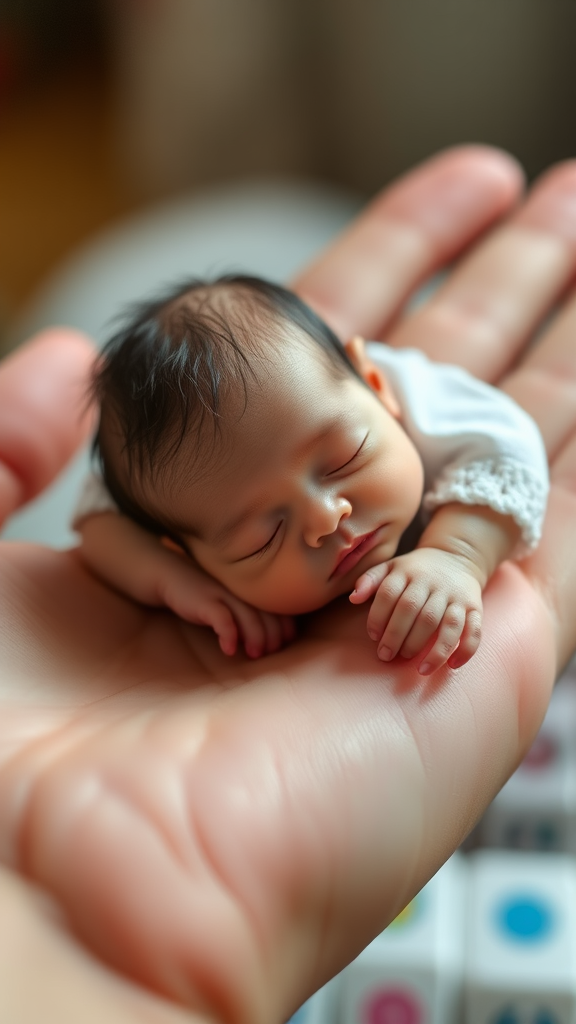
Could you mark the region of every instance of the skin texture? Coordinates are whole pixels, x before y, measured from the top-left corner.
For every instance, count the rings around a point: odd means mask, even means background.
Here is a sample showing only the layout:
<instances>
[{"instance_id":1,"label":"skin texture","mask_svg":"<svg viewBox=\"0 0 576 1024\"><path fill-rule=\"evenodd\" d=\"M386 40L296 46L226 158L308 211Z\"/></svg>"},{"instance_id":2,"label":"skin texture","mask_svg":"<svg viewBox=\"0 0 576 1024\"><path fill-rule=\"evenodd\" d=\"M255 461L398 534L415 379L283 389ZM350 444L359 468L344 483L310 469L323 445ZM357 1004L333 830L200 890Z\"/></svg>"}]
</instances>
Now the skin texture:
<instances>
[{"instance_id":1,"label":"skin texture","mask_svg":"<svg viewBox=\"0 0 576 1024\"><path fill-rule=\"evenodd\" d=\"M378 530L378 544L359 562L360 570L392 555L419 506L424 482L420 456L384 401L352 375L333 381L329 369L309 345L296 345L289 359L280 360L271 385L261 390L235 424L233 457L202 479L202 496L195 500L196 482L171 496L176 515L184 519L189 508L197 523L197 533L183 536L198 564L245 601L269 611L291 614L314 610L352 589L359 570L356 564L344 573L337 573L338 561L354 539Z\"/></svg>"},{"instance_id":2,"label":"skin texture","mask_svg":"<svg viewBox=\"0 0 576 1024\"><path fill-rule=\"evenodd\" d=\"M11 1021L69 1021L103 1019L126 1022L197 1020L279 1023L380 931L452 852L523 755L542 719L555 674L575 646L576 306L568 289L576 268L576 166L552 170L501 226L482 234L518 200L522 181L514 164L500 154L470 148L442 155L377 199L350 231L295 284L343 335L389 336L395 344L417 344L504 386L540 422L550 457L553 483L542 545L528 562L500 567L485 592L484 642L474 659L455 674L447 669L424 681L409 664L380 665L365 631L365 611L343 603L313 617L307 635L289 648L257 662L221 655L214 637L163 612L143 610L107 590L83 569L76 555L16 544L1 548L0 850L3 865L2 886L0 1016ZM13 357L10 390L0 381L0 409L10 408L31 446L21 449L14 429L4 440L5 477L20 480L30 458L54 468L62 459L61 436L72 447L82 433L62 395L92 354L80 336L62 365L57 334L36 343L46 359L36 448L26 371L20 383L26 400L21 408L15 396L23 355ZM474 243L430 304L410 317L399 316L405 300L422 279ZM536 346L508 377L506 373L538 326L558 304Z\"/></svg>"},{"instance_id":3,"label":"skin texture","mask_svg":"<svg viewBox=\"0 0 576 1024\"><path fill-rule=\"evenodd\" d=\"M356 605L373 598L367 617L367 630L382 661L420 656L418 671L427 676L446 663L461 668L476 651L481 637L482 591L498 565L510 555L519 538L514 520L485 506L449 505L437 509L413 552L396 556L400 540L417 513L423 497L424 475L420 454L402 426L401 408L385 373L369 358L363 338L355 337L344 343L355 372L343 373L301 330L272 320L250 354L250 376L240 394L234 384L226 390L216 432L213 421L189 427L174 456L136 473L128 454L125 429L105 429L107 455L121 484L157 523L176 523L181 548L147 531L120 513L98 511L81 518L79 555L104 583L146 605L169 608L188 622L213 627L223 653L236 654L240 640L249 658L275 652L297 635L293 616L318 610L345 592ZM240 318L247 298L241 293L227 296L226 318Z\"/></svg>"}]
</instances>

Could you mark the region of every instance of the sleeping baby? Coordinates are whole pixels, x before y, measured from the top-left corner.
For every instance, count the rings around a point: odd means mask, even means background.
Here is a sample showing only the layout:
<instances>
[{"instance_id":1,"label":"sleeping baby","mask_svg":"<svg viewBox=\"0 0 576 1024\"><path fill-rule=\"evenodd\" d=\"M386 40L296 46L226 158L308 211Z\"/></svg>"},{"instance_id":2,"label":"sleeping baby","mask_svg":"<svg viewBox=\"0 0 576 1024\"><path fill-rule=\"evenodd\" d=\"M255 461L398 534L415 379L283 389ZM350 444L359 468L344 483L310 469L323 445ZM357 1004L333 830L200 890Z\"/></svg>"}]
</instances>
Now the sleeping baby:
<instances>
[{"instance_id":1,"label":"sleeping baby","mask_svg":"<svg viewBox=\"0 0 576 1024\"><path fill-rule=\"evenodd\" d=\"M225 276L213 282L189 281L159 299L142 305L106 346L95 368L92 391L101 409L95 448L100 468L87 483L73 523L81 535L80 555L105 582L141 603L167 607L187 621L213 628L223 653L234 655L240 643L250 658L275 651L294 637L294 616L313 611L345 593L354 605L371 601L366 626L380 659L410 658L425 676L446 664L458 669L475 653L481 637L483 588L503 559L524 557L539 541L548 488L546 455L536 425L510 398L455 367L433 363L416 350L398 350L354 337L343 344L301 299L280 286L249 276Z\"/></svg>"}]
</instances>

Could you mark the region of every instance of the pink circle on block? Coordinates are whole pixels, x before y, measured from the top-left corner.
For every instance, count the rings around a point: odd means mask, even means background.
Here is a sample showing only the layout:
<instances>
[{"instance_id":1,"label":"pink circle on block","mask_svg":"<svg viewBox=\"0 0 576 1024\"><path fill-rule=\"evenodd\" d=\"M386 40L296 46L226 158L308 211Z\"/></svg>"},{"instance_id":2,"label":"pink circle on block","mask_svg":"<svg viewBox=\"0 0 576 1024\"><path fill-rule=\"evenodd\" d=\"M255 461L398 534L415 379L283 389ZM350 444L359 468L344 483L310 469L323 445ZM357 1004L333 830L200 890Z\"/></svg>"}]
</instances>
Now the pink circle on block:
<instances>
[{"instance_id":1,"label":"pink circle on block","mask_svg":"<svg viewBox=\"0 0 576 1024\"><path fill-rule=\"evenodd\" d=\"M409 991L397 988L391 989L375 991L364 1004L362 1018L363 1024L420 1024L423 1020L423 1015L420 1005Z\"/></svg>"}]
</instances>

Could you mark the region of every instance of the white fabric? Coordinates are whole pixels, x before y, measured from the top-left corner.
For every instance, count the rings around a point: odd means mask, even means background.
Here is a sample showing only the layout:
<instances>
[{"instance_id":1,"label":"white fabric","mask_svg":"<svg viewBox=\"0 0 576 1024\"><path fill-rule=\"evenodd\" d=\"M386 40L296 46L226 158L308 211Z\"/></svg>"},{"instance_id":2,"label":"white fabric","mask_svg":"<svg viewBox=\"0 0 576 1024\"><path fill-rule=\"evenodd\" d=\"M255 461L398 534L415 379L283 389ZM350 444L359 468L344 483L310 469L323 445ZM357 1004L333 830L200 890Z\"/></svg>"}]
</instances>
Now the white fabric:
<instances>
[{"instance_id":1,"label":"white fabric","mask_svg":"<svg viewBox=\"0 0 576 1024\"><path fill-rule=\"evenodd\" d=\"M540 433L532 418L504 393L483 383L458 367L432 362L417 350L397 350L381 343L369 343L368 354L386 375L401 407L401 423L422 457L425 477L423 509L429 513L441 505L451 502L489 506L499 513L512 516L521 528L521 542L514 554L518 559L534 548L540 539L549 486L546 454Z\"/></svg>"},{"instance_id":2,"label":"white fabric","mask_svg":"<svg viewBox=\"0 0 576 1024\"><path fill-rule=\"evenodd\" d=\"M91 472L84 479L78 500L74 509L72 528L78 530L83 520L95 514L110 511L118 511L117 506L105 485L101 475L95 472Z\"/></svg>"},{"instance_id":3,"label":"white fabric","mask_svg":"<svg viewBox=\"0 0 576 1024\"><path fill-rule=\"evenodd\" d=\"M489 506L499 513L513 517L521 529L521 541L513 555L518 559L534 548L540 539L548 492L548 466L541 436L533 420L508 396L476 379L462 369L450 365L434 363L417 350L397 350L381 343L369 343L368 354L387 376L401 408L401 423L421 456L425 480L422 508L428 515L441 505L452 502ZM77 529L87 515L117 509L100 476L92 474L86 481L75 511L73 528Z\"/></svg>"}]
</instances>

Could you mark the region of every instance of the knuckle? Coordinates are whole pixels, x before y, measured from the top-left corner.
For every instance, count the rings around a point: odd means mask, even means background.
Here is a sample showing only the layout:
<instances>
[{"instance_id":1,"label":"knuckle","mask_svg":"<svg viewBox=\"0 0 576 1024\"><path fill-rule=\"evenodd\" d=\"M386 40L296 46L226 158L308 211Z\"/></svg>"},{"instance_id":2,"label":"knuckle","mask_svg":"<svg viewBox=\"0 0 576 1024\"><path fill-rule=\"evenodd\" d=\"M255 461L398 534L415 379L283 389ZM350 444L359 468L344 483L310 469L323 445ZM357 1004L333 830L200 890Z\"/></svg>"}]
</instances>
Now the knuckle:
<instances>
[{"instance_id":1,"label":"knuckle","mask_svg":"<svg viewBox=\"0 0 576 1024\"><path fill-rule=\"evenodd\" d=\"M396 593L404 587L406 586L406 575L396 567L392 567L382 581L380 589L387 590Z\"/></svg>"},{"instance_id":2,"label":"knuckle","mask_svg":"<svg viewBox=\"0 0 576 1024\"><path fill-rule=\"evenodd\" d=\"M423 625L427 627L432 628L438 623L440 615L432 608L425 607L421 612L421 615L420 615Z\"/></svg>"},{"instance_id":3,"label":"knuckle","mask_svg":"<svg viewBox=\"0 0 576 1024\"><path fill-rule=\"evenodd\" d=\"M375 603L386 604L396 600L399 589L390 578L386 578L379 588L375 599Z\"/></svg>"},{"instance_id":4,"label":"knuckle","mask_svg":"<svg viewBox=\"0 0 576 1024\"><path fill-rule=\"evenodd\" d=\"M436 657L443 661L445 661L450 656L454 649L454 644L446 640L438 642L435 646L434 651Z\"/></svg>"},{"instance_id":5,"label":"knuckle","mask_svg":"<svg viewBox=\"0 0 576 1024\"><path fill-rule=\"evenodd\" d=\"M470 640L474 642L478 645L480 641L482 631L480 623L472 623L469 630Z\"/></svg>"},{"instance_id":6,"label":"knuckle","mask_svg":"<svg viewBox=\"0 0 576 1024\"><path fill-rule=\"evenodd\" d=\"M403 593L398 600L398 606L403 612L410 613L416 613L420 607L422 603L417 594L413 594L408 591Z\"/></svg>"},{"instance_id":7,"label":"knuckle","mask_svg":"<svg viewBox=\"0 0 576 1024\"><path fill-rule=\"evenodd\" d=\"M376 583L380 582L385 574L384 567L374 566L365 571L365 572L360 579L366 578L371 581Z\"/></svg>"},{"instance_id":8,"label":"knuckle","mask_svg":"<svg viewBox=\"0 0 576 1024\"><path fill-rule=\"evenodd\" d=\"M400 645L405 636L406 631L396 624L391 624L386 630L383 639L385 641L386 645L396 650Z\"/></svg>"},{"instance_id":9,"label":"knuckle","mask_svg":"<svg viewBox=\"0 0 576 1024\"><path fill-rule=\"evenodd\" d=\"M444 617L444 625L449 629L453 631L462 628L463 617L455 610L448 610Z\"/></svg>"}]
</instances>

